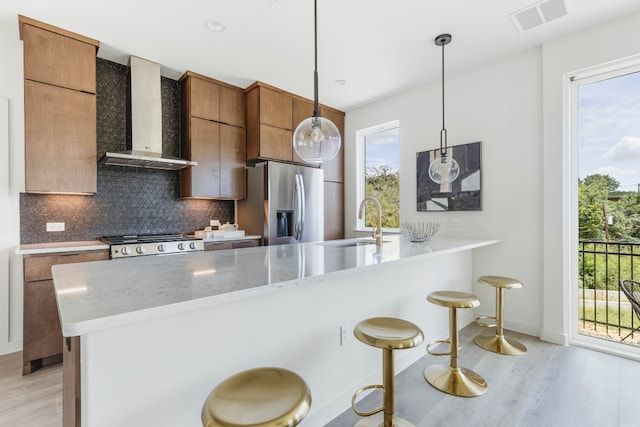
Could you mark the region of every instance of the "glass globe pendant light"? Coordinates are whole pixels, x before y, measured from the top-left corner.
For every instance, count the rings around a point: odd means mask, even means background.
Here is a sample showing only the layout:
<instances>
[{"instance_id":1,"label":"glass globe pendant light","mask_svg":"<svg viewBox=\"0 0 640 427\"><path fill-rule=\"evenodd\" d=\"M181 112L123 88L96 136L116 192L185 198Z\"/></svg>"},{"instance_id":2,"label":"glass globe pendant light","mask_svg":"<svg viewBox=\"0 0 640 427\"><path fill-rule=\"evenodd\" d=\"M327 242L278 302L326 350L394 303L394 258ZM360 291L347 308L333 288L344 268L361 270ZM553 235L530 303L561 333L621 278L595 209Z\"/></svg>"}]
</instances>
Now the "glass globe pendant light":
<instances>
[{"instance_id":1,"label":"glass globe pendant light","mask_svg":"<svg viewBox=\"0 0 640 427\"><path fill-rule=\"evenodd\" d=\"M435 44L442 47L442 128L440 132L440 156L435 158L431 163L428 170L429 176L434 183L443 184L447 184L454 181L459 177L460 169L458 162L448 153L447 138L447 131L445 127L445 101L444 78L444 46L450 43L452 39L451 34L440 34L435 39Z\"/></svg>"},{"instance_id":2,"label":"glass globe pendant light","mask_svg":"<svg viewBox=\"0 0 640 427\"><path fill-rule=\"evenodd\" d=\"M314 111L313 116L302 121L297 127L293 135L293 147L296 153L304 162L317 164L328 161L335 157L339 151L341 144L341 137L337 126L327 118L320 117L318 101L318 83L317 60L317 0L314 0L314 40L315 58L314 81Z\"/></svg>"}]
</instances>

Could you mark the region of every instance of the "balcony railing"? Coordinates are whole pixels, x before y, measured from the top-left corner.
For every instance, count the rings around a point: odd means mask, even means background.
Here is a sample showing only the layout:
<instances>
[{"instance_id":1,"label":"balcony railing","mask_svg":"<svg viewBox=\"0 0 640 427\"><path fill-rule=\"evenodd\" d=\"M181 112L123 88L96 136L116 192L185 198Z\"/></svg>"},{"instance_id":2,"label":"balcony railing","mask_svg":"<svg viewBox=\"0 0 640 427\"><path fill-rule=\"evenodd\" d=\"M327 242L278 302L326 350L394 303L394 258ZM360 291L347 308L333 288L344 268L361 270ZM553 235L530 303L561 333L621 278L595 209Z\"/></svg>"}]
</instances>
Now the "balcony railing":
<instances>
[{"instance_id":1,"label":"balcony railing","mask_svg":"<svg viewBox=\"0 0 640 427\"><path fill-rule=\"evenodd\" d=\"M579 329L581 334L591 335L615 341L619 341L638 326L639 320L633 312L630 304L626 297L619 287L620 279L640 279L640 243L596 241L579 241L579 317L580 325ZM625 339L624 343L636 345L640 345L640 332L636 332Z\"/></svg>"}]
</instances>

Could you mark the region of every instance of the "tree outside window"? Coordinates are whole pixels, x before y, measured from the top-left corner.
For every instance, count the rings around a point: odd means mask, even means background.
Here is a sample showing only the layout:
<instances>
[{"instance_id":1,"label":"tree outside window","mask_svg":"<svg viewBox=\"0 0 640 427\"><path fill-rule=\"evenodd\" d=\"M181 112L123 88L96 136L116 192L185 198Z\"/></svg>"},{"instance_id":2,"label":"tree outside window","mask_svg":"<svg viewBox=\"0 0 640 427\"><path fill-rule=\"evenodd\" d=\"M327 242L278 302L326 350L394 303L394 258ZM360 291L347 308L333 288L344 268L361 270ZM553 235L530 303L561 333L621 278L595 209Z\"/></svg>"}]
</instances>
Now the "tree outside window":
<instances>
[{"instance_id":1,"label":"tree outside window","mask_svg":"<svg viewBox=\"0 0 640 427\"><path fill-rule=\"evenodd\" d=\"M361 152L359 169L360 173L360 200L367 196L374 196L380 201L382 208L382 228L399 228L400 185L399 178L400 129L398 121L392 122L358 132ZM375 227L377 223L377 212L371 205L367 205L364 223L359 223L361 228Z\"/></svg>"}]
</instances>

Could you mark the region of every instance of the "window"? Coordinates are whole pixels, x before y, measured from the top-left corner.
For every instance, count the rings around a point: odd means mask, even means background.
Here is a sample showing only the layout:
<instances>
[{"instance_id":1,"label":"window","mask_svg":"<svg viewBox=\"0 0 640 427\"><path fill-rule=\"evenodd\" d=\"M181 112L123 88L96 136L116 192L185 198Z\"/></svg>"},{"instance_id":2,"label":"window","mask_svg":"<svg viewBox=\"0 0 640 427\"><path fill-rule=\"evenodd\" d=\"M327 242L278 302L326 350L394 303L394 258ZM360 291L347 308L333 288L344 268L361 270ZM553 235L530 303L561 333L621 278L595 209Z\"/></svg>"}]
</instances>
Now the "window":
<instances>
[{"instance_id":1,"label":"window","mask_svg":"<svg viewBox=\"0 0 640 427\"><path fill-rule=\"evenodd\" d=\"M358 131L357 136L357 187L358 205L367 196L374 196L380 201L382 208L382 227L388 229L398 229L400 216L399 160L400 156L400 134L399 121L398 120ZM365 219L357 219L355 227L359 230L369 229L377 224L377 213L370 203L366 205Z\"/></svg>"},{"instance_id":2,"label":"window","mask_svg":"<svg viewBox=\"0 0 640 427\"><path fill-rule=\"evenodd\" d=\"M636 59L631 61L626 60L585 70L570 78L569 128L571 137L571 198L572 208L570 234L572 251L571 258L570 304L571 342L621 354L631 354L636 358L639 350L619 343L635 326L634 315L619 288L620 279L638 279L638 268L640 257L635 249L640 241L640 174L638 167L640 155L640 61Z\"/></svg>"}]
</instances>

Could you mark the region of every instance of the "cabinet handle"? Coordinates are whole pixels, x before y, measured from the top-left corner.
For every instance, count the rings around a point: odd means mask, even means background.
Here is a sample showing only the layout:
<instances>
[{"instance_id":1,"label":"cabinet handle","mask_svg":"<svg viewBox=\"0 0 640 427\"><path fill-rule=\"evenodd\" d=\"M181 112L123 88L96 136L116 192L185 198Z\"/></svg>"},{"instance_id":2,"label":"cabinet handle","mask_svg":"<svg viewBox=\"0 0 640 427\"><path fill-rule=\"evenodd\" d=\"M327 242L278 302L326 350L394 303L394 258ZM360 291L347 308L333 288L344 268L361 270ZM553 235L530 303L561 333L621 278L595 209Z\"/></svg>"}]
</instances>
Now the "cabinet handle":
<instances>
[{"instance_id":1,"label":"cabinet handle","mask_svg":"<svg viewBox=\"0 0 640 427\"><path fill-rule=\"evenodd\" d=\"M69 337L65 337L65 340L68 353L69 352L71 352L71 338Z\"/></svg>"}]
</instances>

